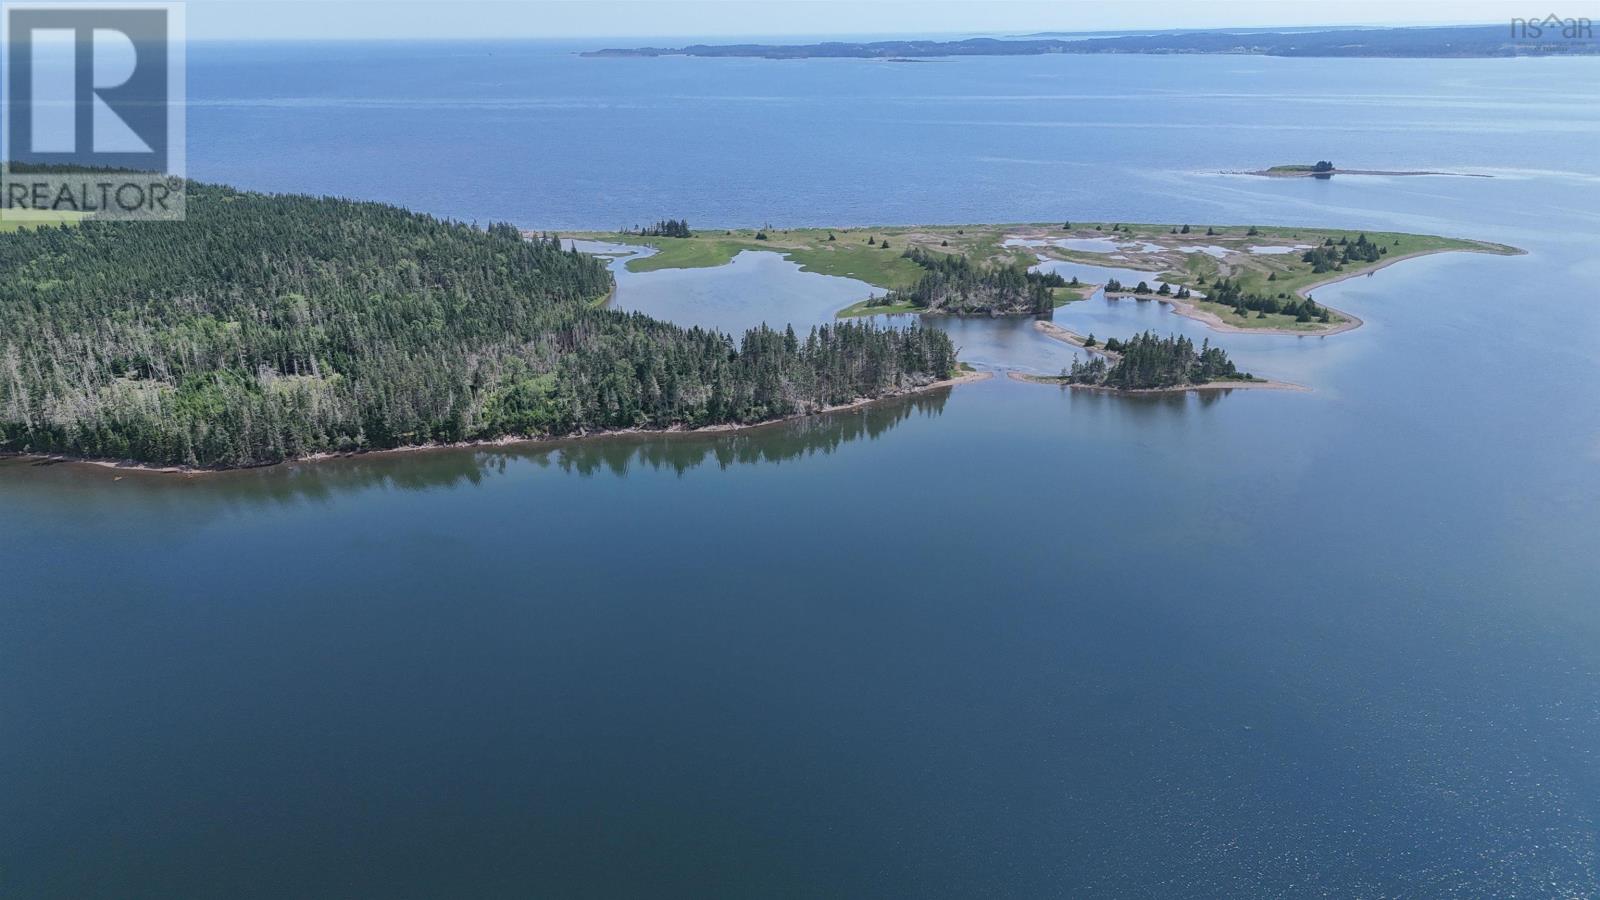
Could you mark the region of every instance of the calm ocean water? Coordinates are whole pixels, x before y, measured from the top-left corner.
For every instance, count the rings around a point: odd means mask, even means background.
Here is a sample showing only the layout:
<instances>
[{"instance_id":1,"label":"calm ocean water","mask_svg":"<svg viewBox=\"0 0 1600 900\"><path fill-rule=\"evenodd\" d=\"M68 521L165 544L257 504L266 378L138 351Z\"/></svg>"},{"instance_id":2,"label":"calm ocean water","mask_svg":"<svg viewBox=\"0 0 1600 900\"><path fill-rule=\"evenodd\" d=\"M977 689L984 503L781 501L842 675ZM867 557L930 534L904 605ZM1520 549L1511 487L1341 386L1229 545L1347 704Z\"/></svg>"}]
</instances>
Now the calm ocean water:
<instances>
[{"instance_id":1,"label":"calm ocean water","mask_svg":"<svg viewBox=\"0 0 1600 900\"><path fill-rule=\"evenodd\" d=\"M995 380L912 401L741 434L374 457L187 479L0 461L0 893L13 897L864 896L1582 896L1600 893L1600 313L1599 60L976 59L941 62L578 59L565 45L476 45L202 45L191 50L190 174L249 187L383 199L466 220L606 229L672 215L723 226L1095 219L1320 225L1442 233L1517 244L1528 256L1428 256L1316 293L1367 323L1333 339L1214 335L1250 369L1314 386L1314 393L1120 399ZM627 277L618 303L686 321L809 320L855 289L756 254L723 271ZM1070 356L1014 324L950 323L968 359L1050 372ZM1216 173L1321 158L1352 166L1468 170L1496 177L1278 181ZM1088 303L1057 314L1102 336L1144 327L1207 334L1155 305Z\"/></svg>"}]
</instances>

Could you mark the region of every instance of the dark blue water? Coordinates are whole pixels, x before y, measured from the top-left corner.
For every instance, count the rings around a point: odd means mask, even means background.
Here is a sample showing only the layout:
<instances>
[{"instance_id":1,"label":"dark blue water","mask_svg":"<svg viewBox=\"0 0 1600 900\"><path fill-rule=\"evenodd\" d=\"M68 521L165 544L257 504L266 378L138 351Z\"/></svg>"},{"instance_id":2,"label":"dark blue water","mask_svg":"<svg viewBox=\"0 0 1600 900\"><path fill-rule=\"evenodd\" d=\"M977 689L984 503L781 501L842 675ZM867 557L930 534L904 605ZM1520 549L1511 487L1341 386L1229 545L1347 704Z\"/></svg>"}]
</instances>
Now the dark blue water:
<instances>
[{"instance_id":1,"label":"dark blue water","mask_svg":"<svg viewBox=\"0 0 1600 900\"><path fill-rule=\"evenodd\" d=\"M1398 61L1025 58L900 65L854 61L582 60L554 47L505 45L201 47L192 51L191 174L265 189L322 191L391 200L446 215L540 227L610 227L671 215L716 225L1096 219L1326 225L1444 233L1514 243L1528 256L1428 256L1317 293L1367 324L1332 338L1214 335L1249 367L1316 391L1126 399L995 380L912 401L734 435L372 457L189 479L0 461L0 887L14 897L1275 895L1580 896L1600 892L1600 316L1592 287L1600 278L1599 60ZM1316 158L1379 168L1468 169L1496 178L1269 181L1213 173ZM1046 371L1071 355L1006 323L952 323L969 358ZM1057 312L1104 335L1138 326L1207 334L1155 304L1088 302ZM737 271L684 282L702 301L658 294L680 314L770 299ZM784 280L778 307L816 311Z\"/></svg>"}]
</instances>

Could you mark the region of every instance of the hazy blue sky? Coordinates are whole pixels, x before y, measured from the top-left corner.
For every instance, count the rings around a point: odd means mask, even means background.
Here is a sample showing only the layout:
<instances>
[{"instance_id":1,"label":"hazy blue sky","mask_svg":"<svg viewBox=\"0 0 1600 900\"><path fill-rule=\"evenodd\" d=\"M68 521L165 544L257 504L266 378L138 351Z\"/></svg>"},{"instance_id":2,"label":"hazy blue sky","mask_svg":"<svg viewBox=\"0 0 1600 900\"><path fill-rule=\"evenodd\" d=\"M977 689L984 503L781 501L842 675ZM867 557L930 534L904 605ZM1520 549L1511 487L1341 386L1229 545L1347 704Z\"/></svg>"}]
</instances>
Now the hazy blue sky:
<instances>
[{"instance_id":1,"label":"hazy blue sky","mask_svg":"<svg viewBox=\"0 0 1600 900\"><path fill-rule=\"evenodd\" d=\"M869 0L443 0L188 0L188 30L192 39L551 37L670 37L683 36L909 34L1351 24L1490 23L1534 12L1526 2L1367 0L1307 3L1300 0Z\"/></svg>"}]
</instances>

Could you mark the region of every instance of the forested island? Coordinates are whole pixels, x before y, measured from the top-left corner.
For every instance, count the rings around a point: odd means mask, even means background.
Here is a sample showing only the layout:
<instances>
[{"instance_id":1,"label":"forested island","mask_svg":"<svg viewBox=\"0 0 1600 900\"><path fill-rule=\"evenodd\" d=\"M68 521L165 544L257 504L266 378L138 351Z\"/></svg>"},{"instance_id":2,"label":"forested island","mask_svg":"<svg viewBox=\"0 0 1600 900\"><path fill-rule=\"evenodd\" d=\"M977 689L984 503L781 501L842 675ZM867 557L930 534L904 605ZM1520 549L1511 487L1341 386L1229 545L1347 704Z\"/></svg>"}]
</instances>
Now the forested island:
<instances>
[{"instance_id":1,"label":"forested island","mask_svg":"<svg viewBox=\"0 0 1600 900\"><path fill-rule=\"evenodd\" d=\"M204 467L249 466L315 455L442 443L579 434L603 430L688 428L751 424L914 390L955 375L956 351L942 331L845 322L800 333L757 328L739 338L598 307L613 285L602 261L501 224L483 230L381 204L304 196L267 195L196 183L189 189L187 221L157 224L84 221L0 233L0 451Z\"/></svg>"},{"instance_id":2,"label":"forested island","mask_svg":"<svg viewBox=\"0 0 1600 900\"><path fill-rule=\"evenodd\" d=\"M1012 373L1014 380L1120 392L1171 392L1242 387L1302 390L1299 386L1263 380L1238 369L1221 348L1211 347L1208 340L1197 347L1188 337L1179 336L1159 337L1148 331L1124 340L1113 338L1100 342L1092 335L1085 337L1046 322L1037 325L1046 335L1087 350L1091 355L1086 359L1077 359L1057 376L1046 376Z\"/></svg>"},{"instance_id":3,"label":"forested island","mask_svg":"<svg viewBox=\"0 0 1600 900\"><path fill-rule=\"evenodd\" d=\"M1161 338L1145 331L1125 341L1114 339L1106 341L1107 354L1091 356L1088 360L1076 360L1059 378L1066 383L1122 390L1147 390L1233 381L1247 382L1257 380L1248 373L1239 372L1223 349L1209 346L1209 340L1197 348L1189 338L1181 336Z\"/></svg>"},{"instance_id":4,"label":"forested island","mask_svg":"<svg viewBox=\"0 0 1600 900\"><path fill-rule=\"evenodd\" d=\"M961 40L896 40L869 42L829 42L793 45L765 44L692 45L678 48L613 48L585 52L590 57L648 57L674 55L701 57L755 57L771 59L846 58L901 60L943 57L1066 54L1211 54L1298 57L1483 58L1541 55L1592 55L1600 52L1585 19L1534 19L1539 28L1517 27L1516 20L1488 25L1276 31L1220 30L1068 37L976 38Z\"/></svg>"}]
</instances>

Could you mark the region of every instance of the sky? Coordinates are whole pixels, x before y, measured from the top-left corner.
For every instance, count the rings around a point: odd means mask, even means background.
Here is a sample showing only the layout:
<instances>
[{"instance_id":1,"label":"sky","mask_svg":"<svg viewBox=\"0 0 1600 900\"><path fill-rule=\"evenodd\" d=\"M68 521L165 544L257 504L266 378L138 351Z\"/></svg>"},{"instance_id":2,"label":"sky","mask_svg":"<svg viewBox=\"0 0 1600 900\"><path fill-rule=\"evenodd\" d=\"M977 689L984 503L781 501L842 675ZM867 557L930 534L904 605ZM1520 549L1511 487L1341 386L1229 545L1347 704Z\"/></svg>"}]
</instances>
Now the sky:
<instances>
[{"instance_id":1,"label":"sky","mask_svg":"<svg viewBox=\"0 0 1600 900\"><path fill-rule=\"evenodd\" d=\"M1497 23L1528 13L1525 0L1514 3L1478 0L1350 0L962 0L578 0L187 0L188 37L199 40L276 39L332 39L613 38L733 37L912 36L951 34L1320 25L1387 25Z\"/></svg>"}]
</instances>

